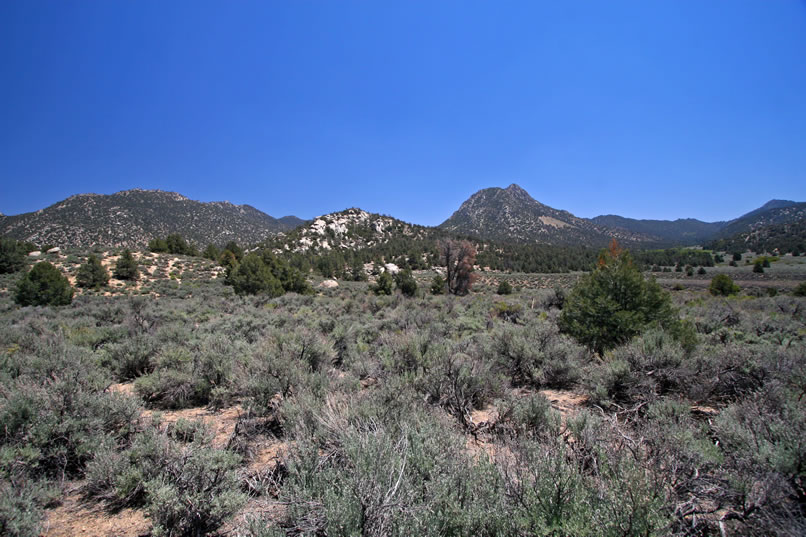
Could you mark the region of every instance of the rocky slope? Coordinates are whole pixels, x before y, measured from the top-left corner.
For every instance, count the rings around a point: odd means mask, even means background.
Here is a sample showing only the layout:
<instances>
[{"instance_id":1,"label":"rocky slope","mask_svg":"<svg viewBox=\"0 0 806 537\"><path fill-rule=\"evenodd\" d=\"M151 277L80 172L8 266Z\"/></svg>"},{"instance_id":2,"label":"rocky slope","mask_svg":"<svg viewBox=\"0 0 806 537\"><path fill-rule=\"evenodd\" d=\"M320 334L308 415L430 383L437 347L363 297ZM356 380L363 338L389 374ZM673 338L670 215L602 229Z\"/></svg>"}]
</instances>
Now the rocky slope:
<instances>
[{"instance_id":1,"label":"rocky slope","mask_svg":"<svg viewBox=\"0 0 806 537\"><path fill-rule=\"evenodd\" d=\"M223 244L231 239L246 244L257 243L278 232L290 230L304 221L294 217L274 218L248 205L235 205L228 202L202 202L191 200L177 193L154 190L133 189L109 195L89 194L76 195L39 211L11 216L0 216L0 234L40 244L82 247L101 246L142 248L153 238L177 233L201 247L209 243Z\"/></svg>"},{"instance_id":2,"label":"rocky slope","mask_svg":"<svg viewBox=\"0 0 806 537\"><path fill-rule=\"evenodd\" d=\"M651 238L638 233L624 229L601 226L590 220L576 217L569 212L552 208L537 201L518 185L513 184L506 188L488 188L474 194L447 220L438 227L445 231L474 236L490 240L513 242L565 245L604 246L613 237L626 244L646 242Z\"/></svg>"}]
</instances>

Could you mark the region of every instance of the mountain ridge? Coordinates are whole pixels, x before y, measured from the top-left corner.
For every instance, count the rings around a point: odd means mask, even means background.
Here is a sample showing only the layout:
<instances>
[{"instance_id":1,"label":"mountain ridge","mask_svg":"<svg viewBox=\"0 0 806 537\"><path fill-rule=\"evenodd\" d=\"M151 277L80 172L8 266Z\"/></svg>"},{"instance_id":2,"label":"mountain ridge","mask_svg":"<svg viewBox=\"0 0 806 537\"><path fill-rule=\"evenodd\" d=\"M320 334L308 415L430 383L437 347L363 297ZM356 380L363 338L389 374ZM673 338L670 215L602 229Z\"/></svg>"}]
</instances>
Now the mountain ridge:
<instances>
[{"instance_id":1,"label":"mountain ridge","mask_svg":"<svg viewBox=\"0 0 806 537\"><path fill-rule=\"evenodd\" d=\"M520 186L514 183L505 188L491 187L474 192L444 223L433 227L410 224L391 217L373 214L354 208L326 214L309 221L293 216L275 218L248 204L236 205L228 201L203 202L191 200L180 193L156 189L130 189L111 194L84 193L73 195L48 207L19 215L0 215L0 234L44 245L79 246L143 247L153 238L176 232L200 246L211 243L220 245L230 240L245 244L259 244L279 235L279 239L296 229L305 230L304 224L316 223L320 229L306 238L299 232L299 238L314 241L323 249L344 246L329 239L339 237L343 227L349 225L353 236L368 239L376 230L364 229L368 223L386 229L383 240L391 240L390 233L436 236L462 236L501 243L567 246L602 247L614 237L627 247L651 248L700 245L772 225L784 225L806 218L806 203L773 199L756 209L730 221L705 222L691 217L672 220L635 219L609 214L587 219L539 202ZM334 228L331 224L338 219L345 220Z\"/></svg>"},{"instance_id":2,"label":"mountain ridge","mask_svg":"<svg viewBox=\"0 0 806 537\"><path fill-rule=\"evenodd\" d=\"M83 247L102 246L142 248L153 238L179 232L187 239L201 246L209 243L222 244L230 240L256 243L275 233L292 229L297 217L285 217L283 222L247 204L236 205L226 201L203 202L192 200L179 193L161 190L131 189L109 194L83 193L74 195L37 211L8 216L0 216L0 233L7 236L40 244L52 244Z\"/></svg>"}]
</instances>

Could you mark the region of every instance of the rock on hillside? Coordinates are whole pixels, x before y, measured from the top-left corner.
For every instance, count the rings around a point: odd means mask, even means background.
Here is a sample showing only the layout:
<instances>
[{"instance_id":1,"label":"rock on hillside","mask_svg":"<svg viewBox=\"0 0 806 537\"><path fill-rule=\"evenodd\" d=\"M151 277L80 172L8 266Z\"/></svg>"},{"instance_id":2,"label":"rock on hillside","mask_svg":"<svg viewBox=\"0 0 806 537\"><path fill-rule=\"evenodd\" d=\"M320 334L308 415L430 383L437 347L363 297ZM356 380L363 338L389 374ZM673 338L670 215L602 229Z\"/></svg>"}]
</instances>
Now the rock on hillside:
<instances>
[{"instance_id":1,"label":"rock on hillside","mask_svg":"<svg viewBox=\"0 0 806 537\"><path fill-rule=\"evenodd\" d=\"M278 235L269 245L280 251L303 252L320 252L332 250L357 250L374 247L400 238L415 239L425 239L434 234L435 229L411 224L386 216L370 213L357 208L351 208L340 212L323 215L316 218L310 223L291 232Z\"/></svg>"}]
</instances>

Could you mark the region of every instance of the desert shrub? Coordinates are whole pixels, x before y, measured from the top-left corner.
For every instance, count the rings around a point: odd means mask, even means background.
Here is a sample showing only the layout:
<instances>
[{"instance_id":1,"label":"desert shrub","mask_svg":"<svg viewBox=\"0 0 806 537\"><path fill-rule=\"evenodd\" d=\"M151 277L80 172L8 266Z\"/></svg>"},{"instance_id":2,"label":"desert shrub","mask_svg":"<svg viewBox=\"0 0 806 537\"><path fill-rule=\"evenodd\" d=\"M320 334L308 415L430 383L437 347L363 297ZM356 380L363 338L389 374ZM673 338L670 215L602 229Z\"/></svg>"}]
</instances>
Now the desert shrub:
<instances>
[{"instance_id":1,"label":"desert shrub","mask_svg":"<svg viewBox=\"0 0 806 537\"><path fill-rule=\"evenodd\" d=\"M245 503L246 497L239 489L240 482L236 471L241 457L229 452L215 449L200 443L194 442L187 446L177 449L167 458L165 467L158 478L145 482L147 501L146 508L154 524L153 536L183 536L192 537L208 534L220 527L224 520L235 512Z\"/></svg>"},{"instance_id":2,"label":"desert shrub","mask_svg":"<svg viewBox=\"0 0 806 537\"><path fill-rule=\"evenodd\" d=\"M631 339L653 324L669 327L676 321L676 315L672 307L669 295L653 280L646 280L626 252L620 250L614 241L609 250L601 254L599 264L593 272L583 277L568 297L559 320L560 329L599 354Z\"/></svg>"},{"instance_id":3,"label":"desert shrub","mask_svg":"<svg viewBox=\"0 0 806 537\"><path fill-rule=\"evenodd\" d=\"M700 275L705 275L707 272L705 268L706 267L699 267L698 271L697 269L697 274Z\"/></svg>"},{"instance_id":4,"label":"desert shrub","mask_svg":"<svg viewBox=\"0 0 806 537\"><path fill-rule=\"evenodd\" d=\"M4 476L0 481L0 534L10 537L35 537L40 535L41 521L44 511L44 504L55 495L53 490L44 483L26 479L25 476Z\"/></svg>"},{"instance_id":5,"label":"desert shrub","mask_svg":"<svg viewBox=\"0 0 806 537\"><path fill-rule=\"evenodd\" d=\"M10 457L25 456L25 469L33 476L80 476L87 461L91 458L100 441L123 442L133 433L135 423L141 409L133 398L102 392L108 381L95 367L92 355L84 350L60 344L48 353L41 362L27 362L26 369L12 381L5 380L4 390L0 394L0 423L4 424L4 433L0 440L0 446Z\"/></svg>"},{"instance_id":6,"label":"desert shrub","mask_svg":"<svg viewBox=\"0 0 806 537\"><path fill-rule=\"evenodd\" d=\"M129 249L125 249L116 263L113 273L114 277L121 280L129 280L134 281L139 278L139 270L137 262Z\"/></svg>"},{"instance_id":7,"label":"desert shrub","mask_svg":"<svg viewBox=\"0 0 806 537\"><path fill-rule=\"evenodd\" d=\"M598 463L594 472L586 472L580 460L570 456L562 441L546 442L522 440L514 446L514 458L503 465L506 492L511 508L510 516L514 535L613 535L637 536L665 534L668 520L664 507L664 490L642 469L643 461L635 459L628 450L599 450L597 455Z\"/></svg>"},{"instance_id":8,"label":"desert shrub","mask_svg":"<svg viewBox=\"0 0 806 537\"><path fill-rule=\"evenodd\" d=\"M416 385L425 393L427 402L441 405L466 428L472 428L470 414L473 410L482 408L493 399L503 393L503 386L500 379L492 370L492 364L486 361L474 358L464 353L446 349L447 352L438 352L430 361L427 371Z\"/></svg>"},{"instance_id":9,"label":"desert shrub","mask_svg":"<svg viewBox=\"0 0 806 537\"><path fill-rule=\"evenodd\" d=\"M513 290L511 284L505 280L500 280L496 293L500 295L507 295L512 294Z\"/></svg>"},{"instance_id":10,"label":"desert shrub","mask_svg":"<svg viewBox=\"0 0 806 537\"><path fill-rule=\"evenodd\" d=\"M728 486L727 495L742 514L739 532L750 535L793 535L806 531L806 519L802 513L803 485L806 475L806 448L802 439L806 436L806 420L801 395L778 385L773 385L745 400L734 404L719 415L713 427L723 447L727 461Z\"/></svg>"},{"instance_id":11,"label":"desert shrub","mask_svg":"<svg viewBox=\"0 0 806 537\"><path fill-rule=\"evenodd\" d=\"M195 423L176 424L169 432L160 432L153 426L136 436L130 447L120 452L108 447L100 449L88 469L88 479L84 490L88 495L104 499L112 506L145 506L154 524L153 535L188 536L206 535L217 528L245 502L245 495L239 491L239 481L236 470L241 457L227 451L213 448L210 444L211 436L201 424Z\"/></svg>"},{"instance_id":12,"label":"desert shrub","mask_svg":"<svg viewBox=\"0 0 806 537\"><path fill-rule=\"evenodd\" d=\"M522 386L567 388L574 384L580 375L580 366L583 361L584 349L576 345L566 337L560 334L555 324L548 321L538 321L525 327L509 326L500 327L494 332L491 349L492 359L507 375L514 386Z\"/></svg>"},{"instance_id":13,"label":"desert shrub","mask_svg":"<svg viewBox=\"0 0 806 537\"><path fill-rule=\"evenodd\" d=\"M758 260L756 261L755 261L753 265L753 269L752 269L754 273L764 273L764 266L762 261Z\"/></svg>"},{"instance_id":14,"label":"desert shrub","mask_svg":"<svg viewBox=\"0 0 806 537\"><path fill-rule=\"evenodd\" d=\"M792 292L793 296L796 296L801 297L806 296L806 282L802 282L796 286L793 290Z\"/></svg>"},{"instance_id":15,"label":"desert shrub","mask_svg":"<svg viewBox=\"0 0 806 537\"><path fill-rule=\"evenodd\" d=\"M521 304L515 303L507 303L502 301L494 303L490 313L491 317L498 318L510 322L517 323L523 312L523 308Z\"/></svg>"},{"instance_id":16,"label":"desert shrub","mask_svg":"<svg viewBox=\"0 0 806 537\"><path fill-rule=\"evenodd\" d=\"M224 336L209 336L197 342L189 349L179 346L167 346L156 359L152 372L136 379L135 389L149 405L159 408L174 409L215 403L219 404L227 399L231 390L230 379L234 365L242 350L237 343Z\"/></svg>"},{"instance_id":17,"label":"desert shrub","mask_svg":"<svg viewBox=\"0 0 806 537\"><path fill-rule=\"evenodd\" d=\"M518 436L525 436L544 439L554 439L559 436L561 429L561 421L559 413L552 409L551 404L542 394L530 394L524 397L515 397L499 403L499 415L496 429L504 430Z\"/></svg>"},{"instance_id":18,"label":"desert shrub","mask_svg":"<svg viewBox=\"0 0 806 537\"><path fill-rule=\"evenodd\" d=\"M347 535L489 535L502 533L506 527L506 518L500 505L501 493L499 477L488 464L473 465L463 451L464 441L433 418L413 407L406 413L381 416L367 407L368 415L347 420L336 430L332 450L323 455L318 446L303 442L288 458L288 473L280 492L280 499L288 503L289 508L280 526L290 533Z\"/></svg>"},{"instance_id":19,"label":"desert shrub","mask_svg":"<svg viewBox=\"0 0 806 537\"><path fill-rule=\"evenodd\" d=\"M104 347L101 363L110 369L118 380L123 381L130 380L151 372L154 368L153 360L159 348L156 340L148 334L139 334L119 342L110 344Z\"/></svg>"},{"instance_id":20,"label":"desert shrub","mask_svg":"<svg viewBox=\"0 0 806 537\"><path fill-rule=\"evenodd\" d=\"M602 371L594 371L589 383L589 387L600 404L605 404L608 400L620 403L632 403L651 400L668 393L680 393L686 390L693 374L686 360L685 352L681 345L668 334L662 331L655 330L646 332L642 337L614 350L611 360L605 366Z\"/></svg>"},{"instance_id":21,"label":"desert shrub","mask_svg":"<svg viewBox=\"0 0 806 537\"><path fill-rule=\"evenodd\" d=\"M15 302L23 306L45 306L50 305L57 306L66 305L71 303L74 291L67 278L54 266L46 261L37 264L18 281L15 291Z\"/></svg>"},{"instance_id":22,"label":"desert shrub","mask_svg":"<svg viewBox=\"0 0 806 537\"><path fill-rule=\"evenodd\" d=\"M717 274L711 281L709 288L710 293L715 296L729 296L738 293L740 289L727 274Z\"/></svg>"}]
</instances>

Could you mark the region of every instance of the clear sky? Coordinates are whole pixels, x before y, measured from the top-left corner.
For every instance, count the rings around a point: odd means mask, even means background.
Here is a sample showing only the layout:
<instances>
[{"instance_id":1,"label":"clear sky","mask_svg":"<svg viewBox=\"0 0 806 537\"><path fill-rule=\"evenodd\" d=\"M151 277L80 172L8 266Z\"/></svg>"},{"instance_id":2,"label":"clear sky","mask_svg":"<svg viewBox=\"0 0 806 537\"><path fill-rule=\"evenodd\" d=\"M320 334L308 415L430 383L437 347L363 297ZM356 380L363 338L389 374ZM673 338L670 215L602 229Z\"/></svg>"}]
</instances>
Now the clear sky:
<instances>
[{"instance_id":1,"label":"clear sky","mask_svg":"<svg viewBox=\"0 0 806 537\"><path fill-rule=\"evenodd\" d=\"M37 210L79 192L109 193L136 187L177 191L193 199L250 204L274 216L292 214L305 218L354 206L421 224L439 224L477 189L518 183L540 202L586 217L609 213L638 218L694 217L710 221L736 217L773 198L806 201L806 3L802 0L467 1L361 1L293 0L270 2L8 0L0 3L0 212L11 214Z\"/></svg>"}]
</instances>

